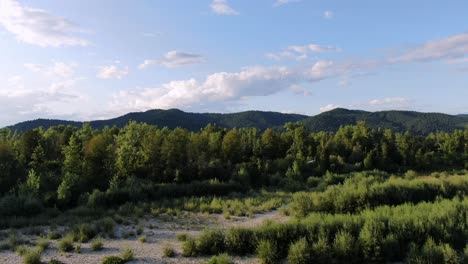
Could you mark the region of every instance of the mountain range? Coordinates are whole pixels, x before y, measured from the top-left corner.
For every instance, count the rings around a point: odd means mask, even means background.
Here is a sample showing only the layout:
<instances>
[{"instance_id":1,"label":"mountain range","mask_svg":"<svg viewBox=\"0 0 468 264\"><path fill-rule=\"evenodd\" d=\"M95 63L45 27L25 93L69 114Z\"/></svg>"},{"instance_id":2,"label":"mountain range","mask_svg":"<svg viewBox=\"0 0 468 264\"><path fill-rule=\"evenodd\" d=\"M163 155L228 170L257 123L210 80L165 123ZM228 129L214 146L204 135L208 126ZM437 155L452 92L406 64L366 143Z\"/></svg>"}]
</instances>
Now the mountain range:
<instances>
[{"instance_id":1,"label":"mountain range","mask_svg":"<svg viewBox=\"0 0 468 264\"><path fill-rule=\"evenodd\" d=\"M299 122L309 129L314 132L325 131L336 131L341 126L355 124L359 121L365 121L367 125L373 128L388 128L400 132L409 131L413 133L425 135L432 132L443 131L450 132L456 129L462 129L468 125L468 115L451 115L439 113L426 113L411 111L400 111L394 110L373 112L339 108L313 116L294 114L288 114L276 112L252 111L225 114L215 113L194 113L186 112L176 109L162 110L158 109L141 112L130 113L113 119L88 121L93 128L101 129L107 126L114 126L121 127L131 121L143 122L160 127L167 127L171 129L178 127L182 127L192 131L197 131L211 123L227 128L254 127L263 130L267 128L278 128L289 122ZM59 125L68 125L81 127L84 122L47 119L37 119L19 123L9 127L13 131L22 132L39 127L47 128Z\"/></svg>"}]
</instances>

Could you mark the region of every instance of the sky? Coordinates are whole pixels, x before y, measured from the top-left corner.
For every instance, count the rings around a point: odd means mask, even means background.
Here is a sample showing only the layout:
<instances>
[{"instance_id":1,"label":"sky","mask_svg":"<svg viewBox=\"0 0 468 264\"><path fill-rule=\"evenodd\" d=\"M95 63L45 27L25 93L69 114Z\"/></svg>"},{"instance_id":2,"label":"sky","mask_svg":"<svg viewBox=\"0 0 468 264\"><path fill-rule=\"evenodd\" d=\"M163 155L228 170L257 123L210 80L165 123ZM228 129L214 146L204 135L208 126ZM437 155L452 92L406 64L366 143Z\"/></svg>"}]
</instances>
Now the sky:
<instances>
[{"instance_id":1,"label":"sky","mask_svg":"<svg viewBox=\"0 0 468 264\"><path fill-rule=\"evenodd\" d=\"M378 1L370 0L143 0L134 1L113 0L0 0L0 127L35 118L55 118L73 120L90 120L112 118L129 112L176 108L191 112L233 112L256 110L313 115L339 107L372 111L395 109L454 114L468 113L468 2L464 0L439 1L407 0Z\"/></svg>"}]
</instances>

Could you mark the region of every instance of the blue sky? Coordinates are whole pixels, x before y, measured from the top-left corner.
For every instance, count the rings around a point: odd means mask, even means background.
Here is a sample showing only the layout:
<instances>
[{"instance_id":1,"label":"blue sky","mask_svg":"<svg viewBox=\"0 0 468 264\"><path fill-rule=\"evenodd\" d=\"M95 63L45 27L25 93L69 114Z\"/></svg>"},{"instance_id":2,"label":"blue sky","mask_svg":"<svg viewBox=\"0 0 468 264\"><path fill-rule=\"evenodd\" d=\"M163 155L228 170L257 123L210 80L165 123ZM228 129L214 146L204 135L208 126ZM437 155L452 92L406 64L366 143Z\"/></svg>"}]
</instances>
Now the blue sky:
<instances>
[{"instance_id":1,"label":"blue sky","mask_svg":"<svg viewBox=\"0 0 468 264\"><path fill-rule=\"evenodd\" d=\"M338 107L369 110L403 109L454 114L468 113L468 21L466 17L467 1L454 0L449 3L439 1L309 0L174 0L168 1L68 0L0 0L0 127L35 118L58 118L85 120L114 117L132 111L142 111L155 108L175 108L195 112L233 112L247 110L267 110L308 114L312 115Z\"/></svg>"}]
</instances>

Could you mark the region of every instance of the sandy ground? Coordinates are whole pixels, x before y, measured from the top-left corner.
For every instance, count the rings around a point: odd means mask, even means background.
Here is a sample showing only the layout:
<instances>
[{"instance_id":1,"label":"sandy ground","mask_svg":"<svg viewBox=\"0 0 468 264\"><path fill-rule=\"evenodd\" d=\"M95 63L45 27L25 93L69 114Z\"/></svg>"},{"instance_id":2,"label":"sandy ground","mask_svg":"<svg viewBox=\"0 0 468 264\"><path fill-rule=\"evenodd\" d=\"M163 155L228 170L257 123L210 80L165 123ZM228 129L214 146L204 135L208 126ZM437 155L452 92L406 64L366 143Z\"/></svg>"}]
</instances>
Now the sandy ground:
<instances>
[{"instance_id":1,"label":"sandy ground","mask_svg":"<svg viewBox=\"0 0 468 264\"><path fill-rule=\"evenodd\" d=\"M116 239L104 239L104 249L100 251L92 251L90 247L90 243L81 243L81 253L69 252L71 253L59 253L57 243L57 241L51 241L51 245L42 255L42 261L47 261L54 258L68 264L100 264L104 256L114 255L118 255L122 249L129 248L133 250L135 254L135 260L128 263L175 263L179 264L198 263L205 263L207 258L186 258L181 256L181 243L176 239L176 235L180 233L185 233L195 237L206 227L211 227L226 228L234 226L241 226L250 227L262 224L266 220L280 221L281 222L287 221L287 217L280 216L276 210L268 213L254 215L252 218L236 217L227 220L221 215L204 215L200 214L184 218L165 218L145 217L141 219L139 225L144 227L142 235L146 236L148 242L142 243L135 237L124 238L123 234L136 230L136 224L128 226L120 225L116 225ZM0 251L0 264L13 264L22 263L22 258L14 252L8 251ZM163 257L163 249L166 245L175 249L178 255L174 258L169 258ZM235 263L241 263L245 264L258 263L254 258L243 258L235 257ZM27 235L25 238L32 241L35 238Z\"/></svg>"}]
</instances>

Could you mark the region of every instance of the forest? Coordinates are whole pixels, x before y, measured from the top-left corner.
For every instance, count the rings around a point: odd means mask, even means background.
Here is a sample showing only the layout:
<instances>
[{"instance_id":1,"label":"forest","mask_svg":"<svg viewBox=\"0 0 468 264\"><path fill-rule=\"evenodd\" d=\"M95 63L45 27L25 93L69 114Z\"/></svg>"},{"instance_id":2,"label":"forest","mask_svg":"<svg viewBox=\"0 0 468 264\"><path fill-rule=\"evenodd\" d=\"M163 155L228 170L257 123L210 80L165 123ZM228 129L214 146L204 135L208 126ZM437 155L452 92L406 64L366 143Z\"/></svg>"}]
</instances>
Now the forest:
<instances>
[{"instance_id":1,"label":"forest","mask_svg":"<svg viewBox=\"0 0 468 264\"><path fill-rule=\"evenodd\" d=\"M221 214L227 219L234 217L252 217L256 214L277 210L291 219L287 222L266 222L258 227L207 228L197 237L185 237L181 243L183 257L214 256L209 263L228 263L230 256L256 256L262 264L277 263L285 258L290 263L376 263L396 261L411 263L460 263L467 261L468 225L466 214L468 206L465 196L468 192L468 129L419 135L369 127L361 120L355 125L343 125L335 132L312 132L300 123L286 123L282 129L233 128L229 129L210 124L196 132L181 128L169 129L132 121L121 128L114 126L95 130L87 122L80 128L62 125L16 133L6 128L0 131L0 229L19 228L52 223L68 227L60 243L86 242L95 237L107 234L112 237L114 225L126 217L163 216L179 216L187 214ZM10 236L1 248L14 250L19 242Z\"/></svg>"}]
</instances>

